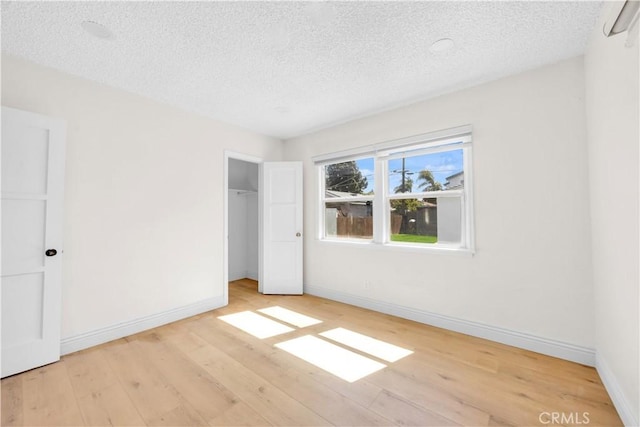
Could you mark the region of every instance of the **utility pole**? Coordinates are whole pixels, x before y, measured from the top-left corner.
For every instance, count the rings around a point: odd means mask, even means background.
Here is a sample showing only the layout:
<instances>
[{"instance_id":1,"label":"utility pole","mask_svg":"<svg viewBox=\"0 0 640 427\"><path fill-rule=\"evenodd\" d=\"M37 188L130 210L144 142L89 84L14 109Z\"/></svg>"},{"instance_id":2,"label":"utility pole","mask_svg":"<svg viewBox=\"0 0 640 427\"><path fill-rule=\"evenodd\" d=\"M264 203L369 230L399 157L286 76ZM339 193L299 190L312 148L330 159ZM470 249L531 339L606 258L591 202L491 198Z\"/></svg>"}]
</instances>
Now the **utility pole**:
<instances>
[{"instance_id":1,"label":"utility pole","mask_svg":"<svg viewBox=\"0 0 640 427\"><path fill-rule=\"evenodd\" d=\"M405 172L406 174L405 165L405 159L403 156L402 161L402 177L401 192L404 193L405 193L406 190L405 185Z\"/></svg>"},{"instance_id":2,"label":"utility pole","mask_svg":"<svg viewBox=\"0 0 640 427\"><path fill-rule=\"evenodd\" d=\"M415 173L406 169L405 162L405 158L402 158L402 167L401 171L396 169L391 171L391 173L398 174L396 173L401 173L401 185L399 186L400 192L401 193L405 193L407 190L407 175L411 175Z\"/></svg>"},{"instance_id":3,"label":"utility pole","mask_svg":"<svg viewBox=\"0 0 640 427\"><path fill-rule=\"evenodd\" d=\"M402 161L402 169L400 170L395 169L390 172L394 174L401 173L401 184L399 187L400 193L405 193L407 190L407 175L411 175L415 172L408 171L406 168L405 159L403 156ZM397 201L396 211L401 214L403 218L401 228L401 232L406 229L407 199L401 199Z\"/></svg>"}]
</instances>

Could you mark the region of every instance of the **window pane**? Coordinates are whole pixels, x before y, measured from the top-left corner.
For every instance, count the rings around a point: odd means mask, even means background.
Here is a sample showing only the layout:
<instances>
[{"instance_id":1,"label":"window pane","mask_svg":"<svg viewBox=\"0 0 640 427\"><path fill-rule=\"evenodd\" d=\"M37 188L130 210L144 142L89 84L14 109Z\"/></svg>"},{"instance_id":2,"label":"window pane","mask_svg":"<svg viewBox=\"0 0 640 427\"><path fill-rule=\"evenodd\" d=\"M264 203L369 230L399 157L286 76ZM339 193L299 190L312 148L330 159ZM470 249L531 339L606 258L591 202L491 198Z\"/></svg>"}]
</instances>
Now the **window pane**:
<instances>
[{"instance_id":1,"label":"window pane","mask_svg":"<svg viewBox=\"0 0 640 427\"><path fill-rule=\"evenodd\" d=\"M325 203L325 237L368 239L373 239L373 203L370 201L359 201L355 202Z\"/></svg>"},{"instance_id":2,"label":"window pane","mask_svg":"<svg viewBox=\"0 0 640 427\"><path fill-rule=\"evenodd\" d=\"M390 194L462 189L464 185L463 158L463 149L456 149L448 151L389 160L388 164L389 176L389 190Z\"/></svg>"},{"instance_id":3,"label":"window pane","mask_svg":"<svg viewBox=\"0 0 640 427\"><path fill-rule=\"evenodd\" d=\"M438 198L390 200L390 236L392 242L422 243L426 244L441 243L461 243L461 231L462 206L460 197L442 197Z\"/></svg>"},{"instance_id":4,"label":"window pane","mask_svg":"<svg viewBox=\"0 0 640 427\"><path fill-rule=\"evenodd\" d=\"M362 159L327 165L324 169L325 173L325 198L332 198L347 197L361 195L372 195L374 186L374 163L373 158Z\"/></svg>"}]
</instances>

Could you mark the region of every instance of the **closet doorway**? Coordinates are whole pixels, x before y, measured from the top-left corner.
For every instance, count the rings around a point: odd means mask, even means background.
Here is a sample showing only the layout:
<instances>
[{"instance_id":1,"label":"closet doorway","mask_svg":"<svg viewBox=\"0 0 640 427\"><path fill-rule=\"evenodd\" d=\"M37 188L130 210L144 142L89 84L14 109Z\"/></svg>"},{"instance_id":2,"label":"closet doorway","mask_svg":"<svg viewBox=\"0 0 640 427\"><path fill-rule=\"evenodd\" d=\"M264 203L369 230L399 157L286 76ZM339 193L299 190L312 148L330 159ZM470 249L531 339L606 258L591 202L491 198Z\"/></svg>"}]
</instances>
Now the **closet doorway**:
<instances>
[{"instance_id":1,"label":"closet doorway","mask_svg":"<svg viewBox=\"0 0 640 427\"><path fill-rule=\"evenodd\" d=\"M225 220L227 237L225 254L227 254L226 265L226 283L242 279L250 279L257 282L259 277L259 258L260 236L259 224L260 220L259 195L259 166L262 160L258 158L237 153L225 152L226 177ZM228 304L228 285L226 287L225 299Z\"/></svg>"}]
</instances>

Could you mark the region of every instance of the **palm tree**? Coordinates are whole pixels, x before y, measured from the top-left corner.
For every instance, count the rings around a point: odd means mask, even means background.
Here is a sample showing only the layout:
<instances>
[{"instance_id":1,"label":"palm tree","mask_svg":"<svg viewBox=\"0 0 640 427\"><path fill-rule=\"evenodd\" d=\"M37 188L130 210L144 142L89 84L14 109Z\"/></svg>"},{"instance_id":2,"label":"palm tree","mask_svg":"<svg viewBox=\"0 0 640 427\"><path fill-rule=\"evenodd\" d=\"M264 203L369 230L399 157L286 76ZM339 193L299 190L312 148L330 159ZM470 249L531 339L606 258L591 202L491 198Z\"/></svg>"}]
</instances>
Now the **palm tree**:
<instances>
[{"instance_id":1,"label":"palm tree","mask_svg":"<svg viewBox=\"0 0 640 427\"><path fill-rule=\"evenodd\" d=\"M413 180L409 177L404 178L404 182L399 184L398 186L393 189L396 194L399 193L412 192L413 182Z\"/></svg>"},{"instance_id":2,"label":"palm tree","mask_svg":"<svg viewBox=\"0 0 640 427\"><path fill-rule=\"evenodd\" d=\"M443 188L440 182L436 181L431 171L427 169L425 169L419 172L418 181L424 181L420 184L419 188L425 191L441 191Z\"/></svg>"},{"instance_id":3,"label":"palm tree","mask_svg":"<svg viewBox=\"0 0 640 427\"><path fill-rule=\"evenodd\" d=\"M415 211L420 206L420 202L416 199L397 199L391 201L391 208L396 212L394 213L402 216L402 222L400 228L400 233L402 234L407 233L408 227L408 222L407 213ZM394 193L412 193L413 181L410 177L405 177L404 181L394 188Z\"/></svg>"}]
</instances>

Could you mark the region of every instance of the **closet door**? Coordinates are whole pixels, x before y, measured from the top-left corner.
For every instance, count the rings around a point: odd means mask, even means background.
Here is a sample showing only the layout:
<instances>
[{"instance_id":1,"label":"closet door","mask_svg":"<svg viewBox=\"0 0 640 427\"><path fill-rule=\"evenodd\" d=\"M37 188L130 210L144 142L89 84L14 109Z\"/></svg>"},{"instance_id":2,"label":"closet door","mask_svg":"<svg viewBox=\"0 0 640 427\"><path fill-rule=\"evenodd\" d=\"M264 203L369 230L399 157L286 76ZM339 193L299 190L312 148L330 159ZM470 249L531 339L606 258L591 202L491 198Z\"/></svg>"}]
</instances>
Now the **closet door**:
<instances>
[{"instance_id":1,"label":"closet door","mask_svg":"<svg viewBox=\"0 0 640 427\"><path fill-rule=\"evenodd\" d=\"M302 162L266 162L261 165L262 229L262 275L260 282L263 294L303 294L302 274L303 258L303 239L302 232L303 228L302 189Z\"/></svg>"}]
</instances>

